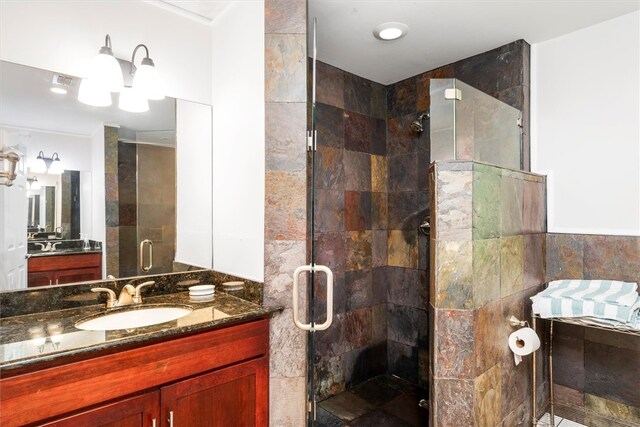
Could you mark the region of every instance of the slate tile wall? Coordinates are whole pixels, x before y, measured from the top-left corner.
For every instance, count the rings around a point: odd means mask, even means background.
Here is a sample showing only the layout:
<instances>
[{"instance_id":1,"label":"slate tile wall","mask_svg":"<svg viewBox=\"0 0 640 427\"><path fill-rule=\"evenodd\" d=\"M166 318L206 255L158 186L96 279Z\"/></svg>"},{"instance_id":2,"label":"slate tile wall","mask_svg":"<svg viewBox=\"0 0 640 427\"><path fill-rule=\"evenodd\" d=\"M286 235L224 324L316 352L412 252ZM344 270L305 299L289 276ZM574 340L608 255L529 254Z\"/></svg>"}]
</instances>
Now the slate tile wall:
<instances>
[{"instance_id":1,"label":"slate tile wall","mask_svg":"<svg viewBox=\"0 0 640 427\"><path fill-rule=\"evenodd\" d=\"M544 241L546 220L529 221L531 227L525 228L525 218L546 218L545 181L541 176L476 162L434 162L430 169L432 218L431 243L431 273L430 312L432 319L429 333L433 338L430 372L432 396L431 421L434 426L451 425L450 420L466 420L465 425L502 426L527 425L531 419L531 358L516 366L507 344L508 337L513 330L507 320L512 314L521 319L530 317L529 297L542 289L544 281ZM543 392L544 361L540 360L538 384ZM524 198L524 189L530 185L529 196ZM539 411L546 397L542 392ZM541 327L539 331L545 344L544 334Z\"/></svg>"},{"instance_id":2,"label":"slate tile wall","mask_svg":"<svg viewBox=\"0 0 640 427\"><path fill-rule=\"evenodd\" d=\"M577 410L583 414L585 424L617 426L640 424L640 394L637 389L640 379L640 337L626 335L576 326L556 323L554 327L554 384L556 400L569 407ZM608 279L640 283L640 236L615 236L549 233L546 237L546 280L571 279Z\"/></svg>"},{"instance_id":3,"label":"slate tile wall","mask_svg":"<svg viewBox=\"0 0 640 427\"><path fill-rule=\"evenodd\" d=\"M387 281L387 220L386 102L384 86L343 71L322 62L317 62L317 121L318 145L316 153L315 242L317 263L328 265L334 272L334 324L329 330L316 333L317 341L315 356L318 398L323 399L376 375L387 372ZM319 300L316 309L318 313L325 313L324 284L321 279L317 293Z\"/></svg>"},{"instance_id":4,"label":"slate tile wall","mask_svg":"<svg viewBox=\"0 0 640 427\"><path fill-rule=\"evenodd\" d=\"M269 425L298 427L305 424L306 414L306 334L295 327L292 318L291 274L298 266L307 264L306 249L307 223L306 182L307 178L306 149L307 74L306 61L307 4L305 0L265 0L265 246L264 303L270 305L281 305L285 310L272 317L270 325L270 396Z\"/></svg>"}]
</instances>

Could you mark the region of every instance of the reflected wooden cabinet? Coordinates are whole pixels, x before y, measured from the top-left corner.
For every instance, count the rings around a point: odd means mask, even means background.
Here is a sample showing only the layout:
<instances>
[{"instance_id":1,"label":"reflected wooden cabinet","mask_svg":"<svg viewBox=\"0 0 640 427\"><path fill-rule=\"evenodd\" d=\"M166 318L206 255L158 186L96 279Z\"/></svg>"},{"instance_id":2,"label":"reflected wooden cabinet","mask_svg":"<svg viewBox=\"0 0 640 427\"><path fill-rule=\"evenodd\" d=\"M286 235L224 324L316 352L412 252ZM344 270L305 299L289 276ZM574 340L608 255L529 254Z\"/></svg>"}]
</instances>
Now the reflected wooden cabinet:
<instances>
[{"instance_id":1,"label":"reflected wooden cabinet","mask_svg":"<svg viewBox=\"0 0 640 427\"><path fill-rule=\"evenodd\" d=\"M79 282L84 281L100 280L102 277L102 253L89 253L85 254L53 255L38 257L31 257L28 261L28 287L35 287Z\"/></svg>"}]
</instances>

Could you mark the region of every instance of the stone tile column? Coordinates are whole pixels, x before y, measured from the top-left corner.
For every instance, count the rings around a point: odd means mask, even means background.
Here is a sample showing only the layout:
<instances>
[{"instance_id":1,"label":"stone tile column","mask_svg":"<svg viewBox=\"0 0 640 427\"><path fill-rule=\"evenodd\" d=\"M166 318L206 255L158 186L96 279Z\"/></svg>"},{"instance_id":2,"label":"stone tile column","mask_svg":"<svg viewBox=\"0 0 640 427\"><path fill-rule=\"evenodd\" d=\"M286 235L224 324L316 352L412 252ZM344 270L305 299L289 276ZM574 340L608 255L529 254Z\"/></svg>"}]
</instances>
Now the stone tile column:
<instances>
[{"instance_id":1,"label":"stone tile column","mask_svg":"<svg viewBox=\"0 0 640 427\"><path fill-rule=\"evenodd\" d=\"M513 330L507 322L511 314L521 319L530 319L530 297L542 289L544 281L544 240L546 228L545 183L542 176L471 161L451 161L433 163L430 170L432 197L430 328L432 338L431 361L431 426L465 425L494 426L530 425L531 417L531 358L516 366L506 341ZM545 399L544 368L540 359L538 382L539 410Z\"/></svg>"},{"instance_id":2,"label":"stone tile column","mask_svg":"<svg viewBox=\"0 0 640 427\"><path fill-rule=\"evenodd\" d=\"M265 0L265 231L265 249L264 304L285 306L285 311L272 317L270 337L270 425L282 427L299 427L305 425L306 409L306 334L295 327L292 318L292 276L296 267L307 263L306 254L307 235L306 166L307 52L306 46L307 14L306 0Z\"/></svg>"}]
</instances>

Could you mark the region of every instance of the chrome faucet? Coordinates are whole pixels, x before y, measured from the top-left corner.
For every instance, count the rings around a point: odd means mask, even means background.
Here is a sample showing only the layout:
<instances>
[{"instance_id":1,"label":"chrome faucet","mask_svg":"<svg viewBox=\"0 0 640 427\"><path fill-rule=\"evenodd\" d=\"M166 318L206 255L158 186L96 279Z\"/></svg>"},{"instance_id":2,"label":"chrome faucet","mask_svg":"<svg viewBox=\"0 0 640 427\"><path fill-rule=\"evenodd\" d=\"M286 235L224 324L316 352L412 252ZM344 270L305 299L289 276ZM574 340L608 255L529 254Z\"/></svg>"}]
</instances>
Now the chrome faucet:
<instances>
[{"instance_id":1,"label":"chrome faucet","mask_svg":"<svg viewBox=\"0 0 640 427\"><path fill-rule=\"evenodd\" d=\"M63 242L57 242L53 243L50 250L54 251L57 250L57 245L61 244Z\"/></svg>"},{"instance_id":2,"label":"chrome faucet","mask_svg":"<svg viewBox=\"0 0 640 427\"><path fill-rule=\"evenodd\" d=\"M134 305L142 303L141 289L144 287L155 284L155 281L148 281L138 285L135 287L130 283L126 284L121 291L118 297L116 299L116 294L112 289L99 287L90 289L93 292L104 292L108 293L106 305L107 308L112 308L129 305Z\"/></svg>"},{"instance_id":3,"label":"chrome faucet","mask_svg":"<svg viewBox=\"0 0 640 427\"><path fill-rule=\"evenodd\" d=\"M35 244L40 246L40 250L44 252L51 251L52 249L52 247L51 242L47 242L46 245L43 243L35 242Z\"/></svg>"}]
</instances>

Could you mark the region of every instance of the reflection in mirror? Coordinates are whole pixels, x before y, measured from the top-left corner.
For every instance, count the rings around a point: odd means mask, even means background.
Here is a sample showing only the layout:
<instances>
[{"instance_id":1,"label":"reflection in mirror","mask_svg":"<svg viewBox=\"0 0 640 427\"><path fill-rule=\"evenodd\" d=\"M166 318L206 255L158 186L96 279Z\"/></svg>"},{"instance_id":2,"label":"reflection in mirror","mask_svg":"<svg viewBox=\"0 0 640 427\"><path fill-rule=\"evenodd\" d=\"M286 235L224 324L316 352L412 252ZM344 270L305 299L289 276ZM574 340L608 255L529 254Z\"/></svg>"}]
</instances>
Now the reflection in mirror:
<instances>
[{"instance_id":1,"label":"reflection in mirror","mask_svg":"<svg viewBox=\"0 0 640 427\"><path fill-rule=\"evenodd\" d=\"M0 290L39 285L58 284L104 278L108 275L124 277L171 272L176 255L177 226L176 211L177 188L186 188L177 184L176 147L176 99L170 98L150 102L149 112L132 113L119 110L115 93L113 106L105 107L91 107L77 101L79 78L7 62L0 60L0 148L12 147L23 154L20 170L24 177L24 185L1 188L5 200L21 200L25 217L2 216L1 230L23 230L24 244L11 246L24 249L21 254L3 247L0 277L14 277L13 286L8 288L3 281ZM93 275L64 274L59 270L44 273L29 267L34 259L42 264L46 256L88 255L82 246L88 246L94 259L99 259L99 265L91 264ZM207 123L189 121L187 125L210 130L210 106L202 106L208 109ZM37 156L44 157L48 165L38 170ZM52 163L60 165L65 172L53 173ZM14 279L21 274L25 277L23 285ZM46 244L63 240L57 245ZM77 247L79 254L72 252Z\"/></svg>"}]
</instances>

